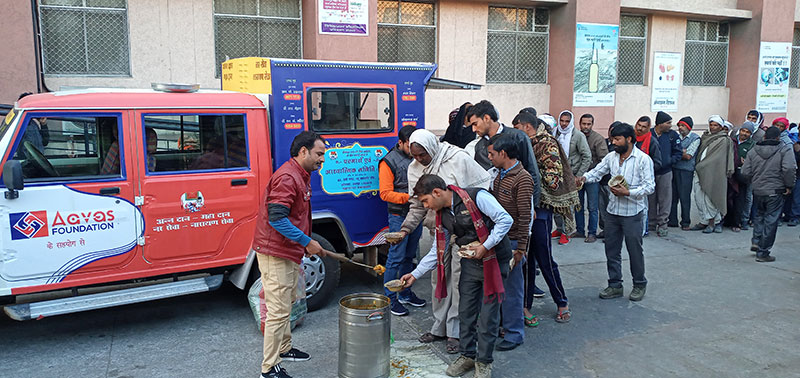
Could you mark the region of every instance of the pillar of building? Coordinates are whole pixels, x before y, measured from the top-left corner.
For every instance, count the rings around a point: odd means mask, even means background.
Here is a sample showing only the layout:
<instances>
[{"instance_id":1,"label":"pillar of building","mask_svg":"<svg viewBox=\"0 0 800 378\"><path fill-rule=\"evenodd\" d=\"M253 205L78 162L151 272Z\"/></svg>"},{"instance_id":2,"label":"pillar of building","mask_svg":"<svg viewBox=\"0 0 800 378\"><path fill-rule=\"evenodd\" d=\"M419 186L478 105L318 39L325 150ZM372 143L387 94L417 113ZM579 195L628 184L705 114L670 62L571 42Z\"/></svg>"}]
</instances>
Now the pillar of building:
<instances>
[{"instance_id":1,"label":"pillar of building","mask_svg":"<svg viewBox=\"0 0 800 378\"><path fill-rule=\"evenodd\" d=\"M750 10L753 18L747 22L735 23L731 25L729 48L727 84L730 89L730 95L728 117L735 124L740 124L745 118L748 111L756 107L759 72L759 56L761 42L792 42L795 11L796 2L783 0L739 0L736 8ZM787 115L784 113L765 113L765 122L769 123L774 118Z\"/></svg>"},{"instance_id":2,"label":"pillar of building","mask_svg":"<svg viewBox=\"0 0 800 378\"><path fill-rule=\"evenodd\" d=\"M565 6L555 8L551 11L550 32L550 49L548 67L548 81L550 85L550 111L556 118L561 111L566 109L570 110L578 117L585 113L591 113L595 118L595 123L599 129L604 129L614 121L615 106L603 107L573 107L573 92L576 36L576 23L589 23L619 25L620 13L620 0L569 0Z\"/></svg>"},{"instance_id":3,"label":"pillar of building","mask_svg":"<svg viewBox=\"0 0 800 378\"><path fill-rule=\"evenodd\" d=\"M31 2L19 1L3 3L3 22L0 22L0 33L3 37L2 53L3 57L0 67L0 81L2 87L0 91L0 104L13 104L22 92L37 92L41 90L38 86L37 61L34 44L33 22Z\"/></svg>"},{"instance_id":4,"label":"pillar of building","mask_svg":"<svg viewBox=\"0 0 800 378\"><path fill-rule=\"evenodd\" d=\"M369 18L366 36L355 34L350 35L344 34L324 34L320 32L320 24L319 19L321 2L329 0L302 0L303 37L303 59L347 61L363 61L372 62L377 61L377 0L364 0L367 2ZM330 1L339 3L341 2L331 0Z\"/></svg>"}]
</instances>

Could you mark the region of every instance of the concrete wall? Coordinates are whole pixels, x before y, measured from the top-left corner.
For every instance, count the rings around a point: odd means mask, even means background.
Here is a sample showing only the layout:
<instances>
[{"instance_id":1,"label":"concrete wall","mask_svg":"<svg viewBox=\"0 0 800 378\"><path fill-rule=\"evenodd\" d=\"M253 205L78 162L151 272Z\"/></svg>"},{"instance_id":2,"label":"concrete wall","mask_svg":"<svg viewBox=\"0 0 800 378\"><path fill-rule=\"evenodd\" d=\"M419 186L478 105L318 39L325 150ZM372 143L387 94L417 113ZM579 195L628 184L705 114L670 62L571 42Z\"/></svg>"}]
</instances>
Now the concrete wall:
<instances>
[{"instance_id":1,"label":"concrete wall","mask_svg":"<svg viewBox=\"0 0 800 378\"><path fill-rule=\"evenodd\" d=\"M0 46L0 104L13 104L22 92L37 92L36 56L34 46L32 15L31 3L27 1L9 1L3 3L3 20L0 24L0 32L3 42Z\"/></svg>"},{"instance_id":2,"label":"concrete wall","mask_svg":"<svg viewBox=\"0 0 800 378\"><path fill-rule=\"evenodd\" d=\"M681 74L681 82L684 68L686 18L682 17L659 15L648 16L648 39L646 73L646 86L617 85L617 105L615 113L615 119L633 124L641 115L648 115L652 118L656 115L650 111L652 91L652 63L655 52L677 52L682 54ZM678 111L671 114L675 121L684 116L691 116L697 126L701 129L706 127L708 115L719 114L724 118L728 118L728 107L730 91L727 87L682 86L679 88ZM597 125L604 127L608 125Z\"/></svg>"},{"instance_id":3,"label":"concrete wall","mask_svg":"<svg viewBox=\"0 0 800 378\"><path fill-rule=\"evenodd\" d=\"M125 77L46 75L46 83L51 90L57 90L62 87L80 86L149 88L152 82L198 83L205 88L220 88L220 82L215 76L213 5L211 0L173 0L166 2L158 0L128 1L128 16L130 45L131 77Z\"/></svg>"},{"instance_id":4,"label":"concrete wall","mask_svg":"<svg viewBox=\"0 0 800 378\"><path fill-rule=\"evenodd\" d=\"M448 116L451 111L466 102L475 103L484 99L491 101L499 111L500 121L509 125L520 109L531 106L543 112L548 108L550 87L545 84L486 84L487 35L488 25L488 3L462 2L450 0L443 0L438 3L437 38L438 59L439 67L436 76L443 78L485 85L479 91L463 90L427 90L426 95L426 127L438 134L442 134L448 125Z\"/></svg>"}]
</instances>

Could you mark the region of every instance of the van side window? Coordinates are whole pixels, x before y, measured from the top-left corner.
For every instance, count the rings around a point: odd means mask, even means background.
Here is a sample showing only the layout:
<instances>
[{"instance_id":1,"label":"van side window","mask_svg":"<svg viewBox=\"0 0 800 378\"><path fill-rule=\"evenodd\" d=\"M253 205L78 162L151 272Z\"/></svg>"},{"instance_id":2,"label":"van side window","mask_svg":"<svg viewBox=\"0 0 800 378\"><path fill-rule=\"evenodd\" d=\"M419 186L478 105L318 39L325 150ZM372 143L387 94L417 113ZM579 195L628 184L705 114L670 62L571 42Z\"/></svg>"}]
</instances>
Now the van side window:
<instances>
[{"instance_id":1,"label":"van side window","mask_svg":"<svg viewBox=\"0 0 800 378\"><path fill-rule=\"evenodd\" d=\"M28 118L12 159L20 161L23 169L23 175L26 182L55 181L67 178L71 181L84 179L88 180L106 177L120 177L122 171L123 151L118 139L119 121L117 116L64 116L36 117L35 113L33 118Z\"/></svg>"},{"instance_id":2,"label":"van side window","mask_svg":"<svg viewBox=\"0 0 800 378\"><path fill-rule=\"evenodd\" d=\"M337 89L310 89L308 96L308 106L309 112L308 117L312 130L323 133L339 133L386 132L394 129L394 111L391 91L385 90Z\"/></svg>"},{"instance_id":3,"label":"van side window","mask_svg":"<svg viewBox=\"0 0 800 378\"><path fill-rule=\"evenodd\" d=\"M148 172L200 171L248 167L248 160L245 118L244 114L226 115L144 115L144 138L146 150Z\"/></svg>"}]
</instances>

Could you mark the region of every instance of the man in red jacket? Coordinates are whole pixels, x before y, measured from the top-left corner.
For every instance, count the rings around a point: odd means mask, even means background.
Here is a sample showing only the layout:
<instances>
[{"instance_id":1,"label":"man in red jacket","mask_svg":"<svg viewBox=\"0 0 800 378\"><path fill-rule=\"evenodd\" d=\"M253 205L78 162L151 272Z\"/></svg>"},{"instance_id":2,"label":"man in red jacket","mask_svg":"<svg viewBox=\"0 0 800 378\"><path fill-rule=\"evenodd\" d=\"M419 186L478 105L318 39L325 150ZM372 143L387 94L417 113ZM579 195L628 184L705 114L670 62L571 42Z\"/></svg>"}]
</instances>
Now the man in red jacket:
<instances>
[{"instance_id":1,"label":"man in red jacket","mask_svg":"<svg viewBox=\"0 0 800 378\"><path fill-rule=\"evenodd\" d=\"M252 248L256 252L268 311L265 323L263 348L262 377L290 378L285 369L280 366L280 361L304 361L310 358L308 354L292 347L291 340L290 319L291 307L294 300L298 269L304 255L316 255L320 257L332 252L324 250L319 243L311 238L310 173L318 169L324 161L325 140L314 132L304 131L294 138L290 148L291 158L273 173L267 185L265 199L260 209Z\"/></svg>"}]
</instances>

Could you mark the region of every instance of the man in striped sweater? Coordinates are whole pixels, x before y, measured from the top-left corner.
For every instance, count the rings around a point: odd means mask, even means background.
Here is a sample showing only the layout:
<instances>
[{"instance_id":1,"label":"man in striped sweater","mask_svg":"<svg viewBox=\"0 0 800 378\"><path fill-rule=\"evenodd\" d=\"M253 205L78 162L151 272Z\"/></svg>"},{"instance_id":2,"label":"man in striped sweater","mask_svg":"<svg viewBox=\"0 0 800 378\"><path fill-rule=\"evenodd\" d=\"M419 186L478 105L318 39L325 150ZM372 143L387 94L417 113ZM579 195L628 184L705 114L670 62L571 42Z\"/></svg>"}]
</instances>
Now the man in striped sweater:
<instances>
[{"instance_id":1,"label":"man in striped sweater","mask_svg":"<svg viewBox=\"0 0 800 378\"><path fill-rule=\"evenodd\" d=\"M488 151L488 157L492 165L499 170L491 188L491 192L515 221L508 233L514 258L509 262L499 260L499 264L510 263L512 268L509 274L503 282L506 292L505 300L502 304L502 326L504 330L503 340L495 348L500 351L512 350L524 342L524 317L523 313L524 291L524 280L522 264L526 253L532 216L531 200L533 195L533 180L518 159L519 153L516 142L511 138L503 134L497 134L489 140Z\"/></svg>"}]
</instances>

